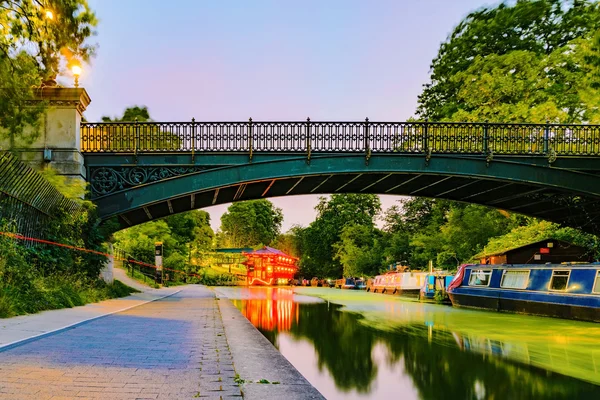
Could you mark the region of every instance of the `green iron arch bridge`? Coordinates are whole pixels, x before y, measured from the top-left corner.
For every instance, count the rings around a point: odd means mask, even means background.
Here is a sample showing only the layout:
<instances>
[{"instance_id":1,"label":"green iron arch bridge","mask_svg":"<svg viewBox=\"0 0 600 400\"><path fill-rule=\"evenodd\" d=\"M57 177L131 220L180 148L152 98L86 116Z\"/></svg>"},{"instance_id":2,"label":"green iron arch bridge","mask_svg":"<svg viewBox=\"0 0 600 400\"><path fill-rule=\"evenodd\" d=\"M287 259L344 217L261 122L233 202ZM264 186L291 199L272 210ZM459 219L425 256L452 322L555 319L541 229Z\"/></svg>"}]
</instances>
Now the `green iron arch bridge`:
<instances>
[{"instance_id":1,"label":"green iron arch bridge","mask_svg":"<svg viewBox=\"0 0 600 400\"><path fill-rule=\"evenodd\" d=\"M345 193L365 193L430 197L480 204L540 218L578 228L591 233L600 233L600 125L461 123L421 122L325 122L319 121L259 122L251 120L242 122L152 122L82 123L80 139L92 198L102 219L117 218L123 228L172 214L229 202L291 195Z\"/></svg>"}]
</instances>

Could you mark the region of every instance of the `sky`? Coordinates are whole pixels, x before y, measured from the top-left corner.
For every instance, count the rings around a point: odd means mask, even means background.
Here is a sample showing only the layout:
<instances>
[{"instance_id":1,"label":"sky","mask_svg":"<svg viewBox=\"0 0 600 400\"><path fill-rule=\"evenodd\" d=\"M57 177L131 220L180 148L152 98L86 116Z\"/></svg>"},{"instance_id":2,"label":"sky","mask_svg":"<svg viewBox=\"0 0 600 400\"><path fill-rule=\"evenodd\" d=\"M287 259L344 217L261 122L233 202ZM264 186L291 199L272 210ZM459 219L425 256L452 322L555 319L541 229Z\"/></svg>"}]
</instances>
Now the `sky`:
<instances>
[{"instance_id":1,"label":"sky","mask_svg":"<svg viewBox=\"0 0 600 400\"><path fill-rule=\"evenodd\" d=\"M246 121L250 116L255 120L357 120L402 121L414 115L422 85L428 82L430 65L441 44L452 30L469 12L493 3L477 0L355 0L251 1L157 0L88 0L99 19L98 34L91 40L100 46L91 64L85 67L79 83L89 92L92 102L84 115L90 121L99 121L102 115L120 116L128 105L146 105L154 121ZM295 224L307 225L315 219L318 196L307 195L270 199L284 213L283 232ZM211 214L213 229L218 229L220 217L229 205L221 205L205 209ZM394 204L398 196L381 196L384 209Z\"/></svg>"}]
</instances>

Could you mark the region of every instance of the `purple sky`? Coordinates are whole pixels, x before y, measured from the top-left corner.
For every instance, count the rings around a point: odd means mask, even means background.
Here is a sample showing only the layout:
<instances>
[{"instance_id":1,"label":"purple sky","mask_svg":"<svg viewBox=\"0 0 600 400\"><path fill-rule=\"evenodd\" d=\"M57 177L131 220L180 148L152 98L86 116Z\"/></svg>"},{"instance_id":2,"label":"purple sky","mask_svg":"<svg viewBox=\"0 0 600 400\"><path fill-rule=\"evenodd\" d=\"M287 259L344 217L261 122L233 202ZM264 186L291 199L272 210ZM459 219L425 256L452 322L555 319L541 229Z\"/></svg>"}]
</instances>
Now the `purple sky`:
<instances>
[{"instance_id":1,"label":"purple sky","mask_svg":"<svg viewBox=\"0 0 600 400\"><path fill-rule=\"evenodd\" d=\"M130 105L147 105L153 119L158 121L221 120L303 120L308 117L314 120L403 120L415 114L417 96L428 79L430 62L437 53L439 45L468 12L490 3L482 0L390 0L216 1L182 0L167 2L156 0L88 0L100 19L96 41L99 45L97 56L81 76L81 85L86 88L93 101L86 112L87 120L96 121L103 115L118 116ZM318 196L299 196L273 199L273 203L284 210L283 231L295 224L307 225L313 220ZM227 204L209 208L215 230ZM384 207L392 205L397 197L381 196Z\"/></svg>"}]
</instances>

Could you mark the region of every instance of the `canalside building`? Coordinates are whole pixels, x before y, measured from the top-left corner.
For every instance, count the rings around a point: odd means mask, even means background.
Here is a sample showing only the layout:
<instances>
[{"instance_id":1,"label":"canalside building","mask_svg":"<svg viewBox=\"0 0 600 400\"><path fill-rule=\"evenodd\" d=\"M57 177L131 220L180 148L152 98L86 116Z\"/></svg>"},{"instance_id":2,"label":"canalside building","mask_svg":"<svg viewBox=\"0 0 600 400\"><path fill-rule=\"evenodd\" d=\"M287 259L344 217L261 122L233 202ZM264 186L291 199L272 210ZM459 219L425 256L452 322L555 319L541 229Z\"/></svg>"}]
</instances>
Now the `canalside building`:
<instances>
[{"instance_id":1,"label":"canalside building","mask_svg":"<svg viewBox=\"0 0 600 400\"><path fill-rule=\"evenodd\" d=\"M265 246L261 249L250 252L244 252L243 255L248 259L243 263L247 268L247 281L249 285L287 285L297 272L297 258L289 255L277 249Z\"/></svg>"},{"instance_id":2,"label":"canalside building","mask_svg":"<svg viewBox=\"0 0 600 400\"><path fill-rule=\"evenodd\" d=\"M480 255L480 263L496 265L503 264L545 264L547 263L558 264L566 262L590 262L594 259L587 248L564 241L550 238L525 245L497 252Z\"/></svg>"}]
</instances>

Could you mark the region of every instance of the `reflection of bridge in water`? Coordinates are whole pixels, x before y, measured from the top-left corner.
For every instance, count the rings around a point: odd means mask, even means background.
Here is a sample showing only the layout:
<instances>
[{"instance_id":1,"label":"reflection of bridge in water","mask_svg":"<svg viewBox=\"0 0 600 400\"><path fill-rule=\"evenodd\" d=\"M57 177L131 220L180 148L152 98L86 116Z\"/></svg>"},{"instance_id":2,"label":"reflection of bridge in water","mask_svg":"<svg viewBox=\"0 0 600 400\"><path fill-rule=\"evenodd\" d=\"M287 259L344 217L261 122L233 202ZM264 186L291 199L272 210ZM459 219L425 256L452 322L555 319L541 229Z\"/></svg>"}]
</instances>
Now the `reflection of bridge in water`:
<instances>
[{"instance_id":1,"label":"reflection of bridge in water","mask_svg":"<svg viewBox=\"0 0 600 400\"><path fill-rule=\"evenodd\" d=\"M122 123L82 123L80 142L94 201L102 218L118 217L121 226L126 227L171 214L234 201L301 194L366 193L420 196L476 203L529 215L580 228L589 232L600 233L600 126L584 125L395 122L313 122L250 122Z\"/></svg>"}]
</instances>

